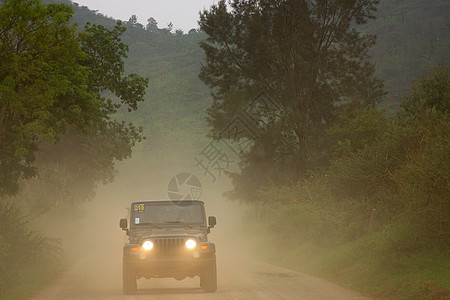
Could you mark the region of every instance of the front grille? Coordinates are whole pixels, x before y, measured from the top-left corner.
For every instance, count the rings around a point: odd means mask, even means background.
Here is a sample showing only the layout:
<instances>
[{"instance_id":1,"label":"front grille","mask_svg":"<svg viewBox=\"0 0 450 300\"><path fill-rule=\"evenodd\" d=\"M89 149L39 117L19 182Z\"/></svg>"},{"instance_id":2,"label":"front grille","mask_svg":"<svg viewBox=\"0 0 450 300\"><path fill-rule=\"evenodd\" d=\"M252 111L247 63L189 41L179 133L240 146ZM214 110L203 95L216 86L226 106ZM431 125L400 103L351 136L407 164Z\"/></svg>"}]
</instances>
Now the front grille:
<instances>
[{"instance_id":1,"label":"front grille","mask_svg":"<svg viewBox=\"0 0 450 300\"><path fill-rule=\"evenodd\" d=\"M177 238L159 238L154 240L154 255L161 257L170 257L184 255L182 254L187 252L185 251L185 246L186 238L181 237Z\"/></svg>"}]
</instances>

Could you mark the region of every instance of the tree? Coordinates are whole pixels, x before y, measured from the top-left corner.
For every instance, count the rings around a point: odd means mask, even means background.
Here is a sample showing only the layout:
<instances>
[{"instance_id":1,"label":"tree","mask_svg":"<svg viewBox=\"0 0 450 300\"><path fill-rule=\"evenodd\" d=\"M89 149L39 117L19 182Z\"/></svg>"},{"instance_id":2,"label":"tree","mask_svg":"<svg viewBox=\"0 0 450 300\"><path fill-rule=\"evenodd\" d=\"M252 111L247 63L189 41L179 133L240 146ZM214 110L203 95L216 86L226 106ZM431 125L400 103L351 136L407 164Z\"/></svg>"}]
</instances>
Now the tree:
<instances>
[{"instance_id":1,"label":"tree","mask_svg":"<svg viewBox=\"0 0 450 300\"><path fill-rule=\"evenodd\" d=\"M92 25L88 23L80 34L80 40L81 50L88 55L80 62L89 69L88 79L88 90L94 93L97 97L101 99L106 113L103 117L109 120L109 116L117 112L123 103L128 106L128 111L137 109L137 104L142 101L148 81L148 79L135 74L124 75L125 72L123 58L127 58L128 46L121 41L120 37L126 29L119 24L111 31L100 25ZM109 91L120 99L121 104L117 102L113 104L111 100L102 96L103 91Z\"/></svg>"},{"instance_id":2,"label":"tree","mask_svg":"<svg viewBox=\"0 0 450 300\"><path fill-rule=\"evenodd\" d=\"M171 22L169 22L167 26L168 31L171 32L173 29L173 23Z\"/></svg>"},{"instance_id":3,"label":"tree","mask_svg":"<svg viewBox=\"0 0 450 300\"><path fill-rule=\"evenodd\" d=\"M207 114L212 138L221 139L223 130L239 112L251 112L256 134L234 136L235 141L246 137L255 143L249 151L241 154L241 174L232 174L236 192L248 200L254 196L254 190L269 181L290 180L306 175L307 171L327 164L329 151L323 132L334 123L338 107L357 102L362 106L372 105L378 102L383 94L381 82L373 77L374 67L369 58L368 50L375 42L374 36L358 33L351 25L364 23L372 18L378 0L315 1L309 0L233 0L228 8L223 0L200 14L200 27L209 37L200 44L206 55L206 64L202 66L199 76L211 89L214 101Z\"/></svg>"},{"instance_id":4,"label":"tree","mask_svg":"<svg viewBox=\"0 0 450 300\"><path fill-rule=\"evenodd\" d=\"M152 17L151 17L147 20L148 24L146 26L146 30L153 33L159 33L159 30L157 20Z\"/></svg>"},{"instance_id":5,"label":"tree","mask_svg":"<svg viewBox=\"0 0 450 300\"><path fill-rule=\"evenodd\" d=\"M415 116L423 115L427 109L434 109L448 115L450 112L450 92L449 77L450 67L442 65L435 68L428 74L419 78L417 82L413 87L413 93L404 100L401 105L403 114Z\"/></svg>"},{"instance_id":6,"label":"tree","mask_svg":"<svg viewBox=\"0 0 450 300\"><path fill-rule=\"evenodd\" d=\"M124 29L119 25L110 31L100 26L87 25L84 31L78 33L75 26L69 24L72 14L71 6L64 4L43 4L37 0L6 0L0 7L0 59L2 63L0 67L0 195L12 195L18 191L18 178L29 178L36 175L35 155L44 141L55 143L70 129L72 133L79 135L91 142L103 141L109 136L108 142L100 144L106 147L116 147L114 151L107 152L108 156L103 158L113 164L114 159L121 159L130 155L132 145L141 138L139 129L132 125L112 120L111 116L124 104L131 110L137 109L137 102L142 101L148 80L134 74L124 76L124 68L122 58L126 56L127 47L118 38ZM105 97L105 91L117 96L120 101L114 101ZM111 169L111 164L104 167Z\"/></svg>"},{"instance_id":7,"label":"tree","mask_svg":"<svg viewBox=\"0 0 450 300\"><path fill-rule=\"evenodd\" d=\"M138 20L136 15L132 15L129 19L129 20L127 24L131 25L132 27L136 27L142 29L144 28L142 24L138 23Z\"/></svg>"},{"instance_id":8,"label":"tree","mask_svg":"<svg viewBox=\"0 0 450 300\"><path fill-rule=\"evenodd\" d=\"M171 23L170 21L167 26L167 28L163 28L159 30L160 33L166 35L172 35L173 25L172 21Z\"/></svg>"},{"instance_id":9,"label":"tree","mask_svg":"<svg viewBox=\"0 0 450 300\"><path fill-rule=\"evenodd\" d=\"M128 23L134 25L138 23L137 21L137 17L136 15L132 15L129 19Z\"/></svg>"},{"instance_id":10,"label":"tree","mask_svg":"<svg viewBox=\"0 0 450 300\"><path fill-rule=\"evenodd\" d=\"M0 70L0 194L13 194L17 189L17 178L22 177L28 178L36 174L32 163L38 143L43 139L55 141L57 135L63 132L68 121L80 125L89 121L82 113L82 106L88 103L91 95L85 91L85 81L83 77L87 74L85 69L76 62L82 55L75 37L75 28L67 24L72 12L70 6L59 4L42 5L38 0L19 1L15 0L4 1L0 7L0 58L2 62ZM77 93L79 101L74 99Z\"/></svg>"}]
</instances>

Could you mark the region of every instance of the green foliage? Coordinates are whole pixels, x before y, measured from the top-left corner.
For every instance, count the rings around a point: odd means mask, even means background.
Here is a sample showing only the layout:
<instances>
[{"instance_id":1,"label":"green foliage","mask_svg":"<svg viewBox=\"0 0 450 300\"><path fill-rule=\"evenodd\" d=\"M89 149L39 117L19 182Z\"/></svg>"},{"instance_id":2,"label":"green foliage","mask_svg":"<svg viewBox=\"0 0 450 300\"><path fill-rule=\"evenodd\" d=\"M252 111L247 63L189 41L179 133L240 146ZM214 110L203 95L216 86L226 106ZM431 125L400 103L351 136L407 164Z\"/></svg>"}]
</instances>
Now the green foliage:
<instances>
[{"instance_id":1,"label":"green foliage","mask_svg":"<svg viewBox=\"0 0 450 300\"><path fill-rule=\"evenodd\" d=\"M69 0L61 0L61 2L69 4L73 6L75 13L73 17L73 22L77 24L82 28L88 23L96 24L97 25L101 25L107 28L113 28L117 23L117 21L109 17L109 18L89 9L87 6L81 6L77 3Z\"/></svg>"},{"instance_id":2,"label":"green foliage","mask_svg":"<svg viewBox=\"0 0 450 300\"><path fill-rule=\"evenodd\" d=\"M410 120L407 124L409 137L413 136L416 142L415 148L406 153L408 159L393 175L393 180L398 188L399 197L405 207L405 218L413 218L415 231L421 241L449 247L450 243L450 205L448 198L450 191L450 119L447 113L441 113L432 108L422 114L423 119Z\"/></svg>"},{"instance_id":3,"label":"green foliage","mask_svg":"<svg viewBox=\"0 0 450 300\"><path fill-rule=\"evenodd\" d=\"M412 94L404 100L401 106L405 114L422 117L428 110L433 109L444 114L444 117L450 113L450 85L449 77L450 67L442 65L442 66L436 68L429 74L420 78L418 82L414 85Z\"/></svg>"},{"instance_id":4,"label":"green foliage","mask_svg":"<svg viewBox=\"0 0 450 300\"><path fill-rule=\"evenodd\" d=\"M0 67L0 199L2 203L0 207L0 289L2 298L16 299L29 297L21 289L30 291L35 287L20 285L21 279L44 284L40 280L50 278L59 269L61 248L58 241L43 238L29 230L25 220L44 215L48 217L50 212L64 213L73 218L82 212L82 203L92 198L97 183L111 181L116 173L114 166L115 162L131 156L131 148L142 139L142 129L113 117L124 105L130 111L137 109L137 104L143 101L148 80L136 74L125 75L124 60L128 48L119 38L125 29L118 25L110 30L100 26L86 25L82 32L69 23L73 12L70 5L49 3L44 4L36 0L19 1L7 0L0 7L0 56L2 63ZM7 204L13 201L24 208L27 218ZM19 197L8 200L6 195L17 194L20 183L21 187ZM44 267L48 271L45 276L35 276ZM38 171L39 177L30 180Z\"/></svg>"},{"instance_id":5,"label":"green foliage","mask_svg":"<svg viewBox=\"0 0 450 300\"><path fill-rule=\"evenodd\" d=\"M73 10L64 4L42 5L38 0L19 1L11 0L4 1L0 9L0 59L2 63L0 71L0 194L14 194L17 190L16 180L20 177L28 178L36 174L32 164L37 145L43 139L53 141L64 131L67 119L73 122L83 122L84 118L74 98L75 90L83 100L91 97L85 91L85 70L76 63L81 55L74 33L74 27L67 25Z\"/></svg>"},{"instance_id":6,"label":"green foliage","mask_svg":"<svg viewBox=\"0 0 450 300\"><path fill-rule=\"evenodd\" d=\"M382 215L389 215L390 222L411 219L415 220L412 240L420 247L430 242L434 244L450 245L450 208L447 195L450 191L449 181L450 149L449 139L450 125L448 114L442 107L448 97L449 81L443 82L443 77L448 79L447 70L440 68L417 82L417 87L410 96L405 99L404 104L405 109L398 120L391 120L385 131L376 140L357 151L342 155L334 159L328 172L333 193L341 201L352 199L377 208ZM410 109L419 105L419 109Z\"/></svg>"},{"instance_id":7,"label":"green foliage","mask_svg":"<svg viewBox=\"0 0 450 300\"><path fill-rule=\"evenodd\" d=\"M345 110L342 111L338 119L338 123L327 130L327 133L333 142L337 157L354 154L377 141L387 130L388 124L383 112L371 107L366 108L360 108Z\"/></svg>"},{"instance_id":8,"label":"green foliage","mask_svg":"<svg viewBox=\"0 0 450 300\"><path fill-rule=\"evenodd\" d=\"M20 190L15 200L27 204L22 206L26 212L41 217L47 217L64 215L71 219L82 216L83 204L87 199L93 199L97 184L111 182L116 174L115 161L131 157L130 140L137 142L144 133L147 138L133 148L134 161L127 163L131 168L151 170L156 164L160 170L161 187L174 172L172 168L159 168L175 163L191 167L194 155L208 143L203 113L210 101L209 93L197 76L203 56L197 43L204 38L204 34L197 32L182 36L154 34L145 30L129 28L125 31L118 28L116 22L84 8L74 5L75 10L74 21L83 25L91 21L97 25L89 24L79 35L86 53L90 53L90 57L84 55L81 63L88 67L90 90L99 89L92 82L101 82L105 89L116 83L119 88L130 77L125 75L131 72L150 78L151 83L144 101L139 104L139 110L127 113L128 104L110 91L100 93L101 101L107 103L107 98L112 98L111 104L96 119L109 114L109 109L118 111L115 115L110 114L107 122L99 122L93 123L81 130L69 126L64 135L59 136L57 145L46 142L40 143L34 164L40 175L30 180L20 182ZM93 61L93 57L108 57L112 62L104 75L99 80L100 63ZM131 131L128 122L145 126L145 131L140 132L138 126L135 131ZM110 52L116 47L122 49L121 53L129 55L119 58L118 52ZM125 89L121 91L126 101L133 100ZM123 108L116 108L115 104L122 104ZM98 25L106 25L108 30ZM118 70L123 73L117 77ZM86 49L89 44L93 49ZM104 44L109 47L98 47Z\"/></svg>"},{"instance_id":9,"label":"green foliage","mask_svg":"<svg viewBox=\"0 0 450 300\"><path fill-rule=\"evenodd\" d=\"M127 46L120 41L120 36L125 29L118 25L110 31L103 27L87 25L83 31L78 33L75 26L69 24L73 11L69 5L52 3L44 4L36 0L19 1L9 0L4 2L0 8L0 29L1 34L0 55L2 62L0 75L0 195L11 195L18 192L18 178L29 178L36 175L35 154L43 142L55 142L72 127L70 134L83 136L77 148L91 164L101 168L99 175L89 178L94 182L104 179L109 180L113 177L114 162L130 156L132 146L141 139L142 130L133 125L110 119L123 104L127 106L129 111L137 109L137 103L143 101L143 97L148 80L135 74L124 75L124 65L123 60L126 56ZM102 156L84 148L99 141L99 135L104 143L95 148ZM105 91L117 96L120 101L113 101L104 96ZM95 163L96 159L102 162Z\"/></svg>"},{"instance_id":10,"label":"green foliage","mask_svg":"<svg viewBox=\"0 0 450 300\"><path fill-rule=\"evenodd\" d=\"M47 276L54 272L62 262L61 249L60 241L54 239L44 238L29 229L29 225L26 217L21 214L16 207L2 203L0 206L0 258L1 262L0 267L0 297L4 296L12 300L14 297L9 298L7 292L11 287L15 286L17 290L20 290L22 279L37 266L47 269Z\"/></svg>"},{"instance_id":11,"label":"green foliage","mask_svg":"<svg viewBox=\"0 0 450 300\"><path fill-rule=\"evenodd\" d=\"M368 56L368 50L374 43L374 37L368 34L360 34L352 25L365 23L372 18L378 1L237 1L231 1L230 11L223 0L200 15L200 28L209 36L200 44L206 55L206 63L202 68L199 76L212 90L214 102L208 111L208 121L211 128L211 136L217 139L223 138L220 134L229 122L249 105L252 105L252 114L257 120L256 135L246 134L235 139L246 138L254 140L255 146L247 153L242 154L241 174L234 174L235 195L248 201L254 198L255 188L272 180L279 183L306 175L307 171L327 164L329 154L324 132L335 120L338 104L345 105L350 102L359 103L363 106L376 104L383 94L380 81L373 77L374 67ZM262 92L274 103L269 110L263 97L258 97ZM239 184L240 180L253 181L254 185ZM261 171L267 178L260 178Z\"/></svg>"},{"instance_id":12,"label":"green foliage","mask_svg":"<svg viewBox=\"0 0 450 300\"><path fill-rule=\"evenodd\" d=\"M81 48L87 55L86 60L81 63L89 68L89 90L98 94L104 91L109 91L120 99L122 104L127 104L129 111L137 109L137 104L142 101L148 83L148 79L135 74L124 75L124 63L123 59L127 57L128 47L122 42L120 37L126 29L118 24L111 31L100 25L92 25L88 23L80 34ZM106 113L111 114L117 112L117 108L121 108L119 104L113 104L109 102L105 105Z\"/></svg>"}]
</instances>

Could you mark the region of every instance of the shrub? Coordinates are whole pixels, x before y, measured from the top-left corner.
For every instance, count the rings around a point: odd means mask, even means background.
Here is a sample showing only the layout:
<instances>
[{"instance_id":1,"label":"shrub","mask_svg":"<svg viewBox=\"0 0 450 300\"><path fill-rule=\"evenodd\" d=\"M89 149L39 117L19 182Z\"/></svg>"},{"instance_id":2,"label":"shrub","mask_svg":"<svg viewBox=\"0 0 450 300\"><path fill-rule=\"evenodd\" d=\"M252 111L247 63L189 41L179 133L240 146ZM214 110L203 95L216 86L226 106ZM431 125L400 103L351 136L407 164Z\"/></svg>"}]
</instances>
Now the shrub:
<instances>
[{"instance_id":1,"label":"shrub","mask_svg":"<svg viewBox=\"0 0 450 300\"><path fill-rule=\"evenodd\" d=\"M11 205L0 203L0 296L6 293L12 288L17 288L19 282L22 276L38 265L49 270L56 266L61 260L61 248L59 240L45 238L38 235L29 229L29 225L26 216L21 215L20 211Z\"/></svg>"}]
</instances>

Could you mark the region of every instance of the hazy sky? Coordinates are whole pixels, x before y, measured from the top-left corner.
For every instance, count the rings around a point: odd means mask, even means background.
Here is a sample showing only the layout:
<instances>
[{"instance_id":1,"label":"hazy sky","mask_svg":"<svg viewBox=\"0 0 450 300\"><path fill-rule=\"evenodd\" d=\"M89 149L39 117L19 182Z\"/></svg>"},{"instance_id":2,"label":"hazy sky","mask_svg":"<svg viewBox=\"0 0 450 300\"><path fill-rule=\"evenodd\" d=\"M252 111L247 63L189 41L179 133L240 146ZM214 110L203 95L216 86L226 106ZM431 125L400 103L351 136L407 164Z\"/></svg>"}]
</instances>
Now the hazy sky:
<instances>
[{"instance_id":1,"label":"hazy sky","mask_svg":"<svg viewBox=\"0 0 450 300\"><path fill-rule=\"evenodd\" d=\"M193 28L198 28L199 11L210 7L213 3L217 3L219 0L71 0L82 6L86 6L92 10L96 10L104 15L117 19L128 21L131 15L136 15L140 24L146 25L149 18L152 17L157 20L159 28L165 28L169 22L173 23L175 29L181 29L186 32Z\"/></svg>"}]
</instances>

